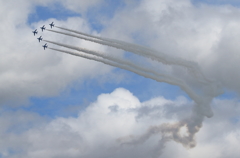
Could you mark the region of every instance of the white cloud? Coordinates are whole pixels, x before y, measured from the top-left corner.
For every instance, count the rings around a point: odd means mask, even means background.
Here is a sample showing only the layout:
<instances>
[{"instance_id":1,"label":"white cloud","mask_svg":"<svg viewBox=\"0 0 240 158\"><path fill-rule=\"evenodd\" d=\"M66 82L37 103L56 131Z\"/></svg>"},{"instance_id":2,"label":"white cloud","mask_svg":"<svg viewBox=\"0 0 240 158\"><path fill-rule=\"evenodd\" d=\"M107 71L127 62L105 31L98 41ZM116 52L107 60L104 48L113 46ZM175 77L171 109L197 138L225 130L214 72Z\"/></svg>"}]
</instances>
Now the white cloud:
<instances>
[{"instance_id":1,"label":"white cloud","mask_svg":"<svg viewBox=\"0 0 240 158\"><path fill-rule=\"evenodd\" d=\"M90 0L86 1L72 0L66 0L68 1L62 0L62 2L64 5L65 6L70 9L75 11L76 12L84 13L82 12L87 11L88 8L92 6L100 5L102 1L103 2L105 1L103 0Z\"/></svg>"},{"instance_id":2,"label":"white cloud","mask_svg":"<svg viewBox=\"0 0 240 158\"><path fill-rule=\"evenodd\" d=\"M190 158L201 157L211 157L215 158L220 157L224 158L231 157L236 157L240 154L238 148L240 140L239 122L230 122L231 117L235 117L240 112L239 108L234 108L239 102L231 100L215 100L212 106L217 107L215 111L215 117L205 120L203 127L196 136L197 142L197 147L190 149L185 149L182 145L172 141L168 142L162 147L158 145L162 135L158 134L149 138L146 142L136 145L121 145L120 140L125 140L130 137L142 135L152 125L157 125L168 122L174 122L178 120L182 117L187 117L188 110L182 111L186 105L190 108L188 104L192 107L191 103L182 97L176 100L167 100L162 97L157 97L142 103L126 89L119 88L109 94L101 94L96 101L89 106L75 118L57 118L50 121L46 119L42 118L37 115L22 111L9 113L1 116L0 123L1 127L0 136L3 143L0 147L1 154L6 157L47 157L76 157L93 158L98 157L102 158L107 157L118 158L122 157L131 158L138 157L142 158L149 157L156 157L160 153L162 158L173 157L186 157ZM140 109L146 107L155 107L151 112L147 113L143 116L139 117ZM228 102L228 113L226 114L226 102ZM177 109L174 113L171 109ZM115 105L115 109L111 108ZM152 114L157 113L157 115Z\"/></svg>"}]
</instances>

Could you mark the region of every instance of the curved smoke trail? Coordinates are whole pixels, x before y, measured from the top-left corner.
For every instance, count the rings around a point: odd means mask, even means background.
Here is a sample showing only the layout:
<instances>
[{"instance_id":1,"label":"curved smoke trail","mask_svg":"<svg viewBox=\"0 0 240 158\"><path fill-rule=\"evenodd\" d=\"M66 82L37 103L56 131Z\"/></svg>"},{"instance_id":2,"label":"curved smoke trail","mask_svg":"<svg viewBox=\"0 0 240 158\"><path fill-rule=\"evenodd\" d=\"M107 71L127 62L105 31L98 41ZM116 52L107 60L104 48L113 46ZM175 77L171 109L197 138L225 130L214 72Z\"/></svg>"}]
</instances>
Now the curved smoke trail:
<instances>
[{"instance_id":1,"label":"curved smoke trail","mask_svg":"<svg viewBox=\"0 0 240 158\"><path fill-rule=\"evenodd\" d=\"M214 82L207 79L201 71L196 63L178 58L171 57L165 54L140 46L122 41L106 38L99 37L60 27L56 27L64 30L76 33L83 36L52 30L47 30L57 33L86 40L100 44L110 46L144 56L169 65L176 65L184 67L194 72L193 75L195 79L206 87L207 87L203 94L200 94L194 91L192 87L187 84L184 80L174 76L164 74L152 69L141 66L129 61L98 52L69 45L64 44L46 40L45 41L53 44L61 46L81 52L88 53L84 54L52 48L50 49L93 60L109 65L130 71L142 76L155 80L159 82L163 82L178 86L190 96L195 102L192 114L189 118L182 120L174 124L164 124L157 126L152 126L141 136L130 138L126 140L121 138L118 140L123 144L136 144L143 143L149 139L153 135L161 133L162 137L160 142L158 146L160 151L166 141L173 140L180 143L184 146L190 148L194 147L196 145L195 138L195 134L201 129L204 116L209 117L213 116L213 114L210 105L213 98L221 93L221 89L218 84ZM180 133L181 128L186 127L188 134L183 136Z\"/></svg>"}]
</instances>

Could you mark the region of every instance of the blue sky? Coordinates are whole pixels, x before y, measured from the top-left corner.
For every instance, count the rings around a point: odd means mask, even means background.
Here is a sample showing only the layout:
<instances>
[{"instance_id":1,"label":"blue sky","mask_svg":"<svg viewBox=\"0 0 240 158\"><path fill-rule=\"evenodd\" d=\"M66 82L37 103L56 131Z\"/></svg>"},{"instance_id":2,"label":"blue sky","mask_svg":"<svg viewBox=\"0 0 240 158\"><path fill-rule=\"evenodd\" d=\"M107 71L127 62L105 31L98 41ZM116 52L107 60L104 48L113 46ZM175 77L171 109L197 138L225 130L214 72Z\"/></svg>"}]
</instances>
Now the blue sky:
<instances>
[{"instance_id":1,"label":"blue sky","mask_svg":"<svg viewBox=\"0 0 240 158\"><path fill-rule=\"evenodd\" d=\"M60 20L65 20L69 17L82 16L78 13L76 13L72 11L67 9L60 4L61 3L57 3L53 5L55 6L36 6L34 12L35 13L31 13L28 18L28 23L30 24L34 22L37 22L42 20L46 20L50 18L54 18Z\"/></svg>"}]
</instances>

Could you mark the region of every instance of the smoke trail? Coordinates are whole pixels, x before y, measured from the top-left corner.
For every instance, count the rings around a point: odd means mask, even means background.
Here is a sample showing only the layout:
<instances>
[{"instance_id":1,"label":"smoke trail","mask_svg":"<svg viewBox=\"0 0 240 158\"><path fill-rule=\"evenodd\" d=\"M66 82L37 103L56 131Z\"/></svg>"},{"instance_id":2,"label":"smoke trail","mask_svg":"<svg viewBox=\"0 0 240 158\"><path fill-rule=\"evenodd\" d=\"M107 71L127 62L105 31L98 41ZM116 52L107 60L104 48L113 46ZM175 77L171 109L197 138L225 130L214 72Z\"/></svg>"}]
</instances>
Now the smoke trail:
<instances>
[{"instance_id":1,"label":"smoke trail","mask_svg":"<svg viewBox=\"0 0 240 158\"><path fill-rule=\"evenodd\" d=\"M210 104L213 98L212 96L200 96L193 91L185 82L179 79L172 76L165 76L156 72L153 70L148 70L143 68L137 67L137 66L133 64L129 65L130 64L128 63L119 61L121 60L114 59L114 61L123 64L127 64L130 66L133 66L135 70L136 69L137 69L141 71L145 71L150 72L155 75L153 76L155 77L149 77L145 75L144 76L144 77L153 79L159 82L163 82L178 86L189 95L189 97L193 99L199 108L198 114L199 113L200 113L205 116L210 117L214 116L213 115L213 113L211 109ZM68 48L83 52L94 55L100 55L99 53L85 49L77 47L71 46L64 44L59 43L46 40L43 40L50 43L51 43ZM111 60L114 58L106 57L106 54L105 56L101 56L107 58L110 60ZM216 88L214 87L208 87L211 88Z\"/></svg>"},{"instance_id":2,"label":"smoke trail","mask_svg":"<svg viewBox=\"0 0 240 158\"><path fill-rule=\"evenodd\" d=\"M173 83L176 83L181 82L181 80L177 79L173 79L173 77L168 76L170 75L160 73L157 71L143 67L140 66L133 63L129 61L120 59L113 56L111 56L107 54L99 52L86 49L78 47L72 46L65 44L55 42L47 40L43 40L43 41L51 43L57 45L72 49L89 54L101 57L118 63L123 65L127 65L134 68L144 72L151 73L157 76L158 78L161 77L163 81L161 82L167 82L173 80L174 80L171 84L178 85ZM165 78L167 79L164 79Z\"/></svg>"},{"instance_id":3,"label":"smoke trail","mask_svg":"<svg viewBox=\"0 0 240 158\"><path fill-rule=\"evenodd\" d=\"M154 126L150 127L148 131L143 135L138 138L131 140L126 141L122 144L137 144L142 143L149 139L152 135L160 133L162 134L162 139L164 139L166 143L167 141L172 140L173 140L182 144L186 147L190 148L195 146L195 142L194 137L195 135L199 130L202 125L202 121L204 116L199 114L199 108L201 107L196 105L194 110L193 111L195 114L190 118L186 120L179 121L178 123L172 124L165 124L158 126ZM127 70L142 76L155 80L159 82L163 81L157 77L153 74L150 74L127 65L120 64L119 62L114 62L110 60L107 60L101 57L99 57L92 55L88 55L80 53L72 52L49 47L49 49L50 49L77 56L96 61L101 62L105 64ZM180 130L185 125L188 131L188 136L182 136L179 134ZM86 49L82 49L81 48L82 52L89 53L90 51ZM56 42L46 41L47 42L55 43ZM120 142L122 141L120 137Z\"/></svg>"},{"instance_id":4,"label":"smoke trail","mask_svg":"<svg viewBox=\"0 0 240 158\"><path fill-rule=\"evenodd\" d=\"M191 89L189 86L187 86L185 82L181 80L168 75L160 74L160 73L153 70L144 68L136 65L129 62L125 61L109 56L105 54L99 53L94 51L81 48L64 44L51 41L47 40L42 40L46 42L47 42L61 46L83 52L94 55L100 56L109 60L112 60L121 64L127 65L144 72L148 72L153 74L157 77L153 78L151 78L159 82L163 82L178 86L190 96L195 102L200 103L202 99L201 97L196 94ZM206 115L208 116L209 117L210 117L212 112ZM146 77L145 75L144 77ZM148 76L147 78L149 78ZM206 111L205 109L204 111Z\"/></svg>"},{"instance_id":5,"label":"smoke trail","mask_svg":"<svg viewBox=\"0 0 240 158\"><path fill-rule=\"evenodd\" d=\"M121 64L127 64L129 68L130 67L138 70L144 72L144 71L152 73L155 76L148 77L146 73L144 76L144 77L153 79L159 82L163 82L178 86L190 96L195 102L199 108L197 109L199 110L198 113L200 113L205 116L210 117L214 116L213 115L210 105L211 102L213 98L211 97L206 97L197 95L185 82L174 77L170 76L163 75L158 73L153 70L145 69L130 63L125 62L121 61L118 59L113 59L113 57L107 57L106 55L102 55L97 52L92 51L85 49L67 45L59 43L46 40L43 40L50 43L51 43L68 48L83 52L94 55L97 55L107 59L112 60Z\"/></svg>"},{"instance_id":6,"label":"smoke trail","mask_svg":"<svg viewBox=\"0 0 240 158\"><path fill-rule=\"evenodd\" d=\"M188 148L192 148L196 146L195 138L195 134L199 131L202 126L202 121L203 123L204 116L199 114L197 111L199 107L195 105L194 108L193 112L191 117L187 119L181 120L179 122L172 124L165 123L158 126L150 126L146 133L136 138L132 137L128 139L124 138L119 138L118 141L125 145L129 144L130 145L134 145L141 144L148 140L152 135L155 135L161 133L164 140L167 141L173 140L179 143ZM187 134L189 135L181 135L180 130L185 127L187 130Z\"/></svg>"},{"instance_id":7,"label":"smoke trail","mask_svg":"<svg viewBox=\"0 0 240 158\"><path fill-rule=\"evenodd\" d=\"M57 28L76 33L82 35L90 37L92 37L92 38L85 38L81 36L77 36L70 34L69 34L62 32L50 30L47 31L50 31L67 35L79 38L97 43L110 46L113 47L127 51L143 56L150 58L153 60L155 60L161 62L165 64L172 65L177 65L185 67L191 72L195 75L196 79L201 80L203 81L201 82L209 82L209 78L208 80L201 71L199 67L196 63L182 59L178 58L171 57L165 54L139 45L133 44L118 40L106 38L99 37L91 35L77 31L60 27L57 26ZM98 39L98 40L91 39L93 38ZM103 41L105 42L101 42L101 40Z\"/></svg>"},{"instance_id":8,"label":"smoke trail","mask_svg":"<svg viewBox=\"0 0 240 158\"><path fill-rule=\"evenodd\" d=\"M95 36L77 31L57 26L55 27L68 31L78 34L90 37L104 41L117 44L120 46L125 46L120 48L123 49L126 51L127 51L139 54L140 52L140 55L150 55L152 56L151 59L156 60L156 59L166 64L173 64L185 66L191 69L194 69L198 67L196 63L189 61L188 61L181 59L176 59L167 56L166 54L144 47L140 45L133 44L118 40L114 39L106 38ZM138 51L136 52L134 51L130 48L133 48ZM110 44L109 46L115 47L115 46ZM151 53L154 52L158 54L158 55ZM52 31L54 30L50 30L48 31ZM172 62L171 59L171 58L172 58ZM128 50L125 50L126 49ZM130 49L132 50L129 50Z\"/></svg>"},{"instance_id":9,"label":"smoke trail","mask_svg":"<svg viewBox=\"0 0 240 158\"><path fill-rule=\"evenodd\" d=\"M74 37L85 40L100 44L112 47L119 49L125 50L126 51L130 51L129 49L125 49L125 48L118 44L112 44L112 43L100 40L97 40L95 39L82 36L79 36L77 35L64 32L57 31L53 30L45 29L48 31L57 33L69 36Z\"/></svg>"},{"instance_id":10,"label":"smoke trail","mask_svg":"<svg viewBox=\"0 0 240 158\"><path fill-rule=\"evenodd\" d=\"M86 49L78 47L76 47L64 44L51 41L47 40L42 40L46 42L47 42L61 46L72 49L89 54L104 58L118 63L123 65L127 65L128 66L139 70L147 73L151 73L159 78L161 77L163 81L161 82L165 82L173 80L169 75L160 73L154 70L143 67L140 66L129 61L125 60L123 60L119 58L103 53ZM174 79L176 80L170 84L173 84L178 82L182 82L178 79Z\"/></svg>"},{"instance_id":11,"label":"smoke trail","mask_svg":"<svg viewBox=\"0 0 240 158\"><path fill-rule=\"evenodd\" d=\"M211 82L207 79L205 77L199 69L198 68L193 71L196 73L193 73L195 78L199 83L207 85L207 92L209 94L201 94L205 96L203 97L211 96L212 98L222 93L223 92L219 90L219 86L216 82L215 84L212 80ZM87 40L101 44L110 46L132 52L140 52L140 54L142 54L141 52L144 52L145 54L144 56L148 56L149 54L146 53L149 53L150 52L146 52L140 50L134 49L120 45L121 44L113 44L110 42L103 41L85 37L75 35L67 33L57 31L49 30L50 31L66 35ZM179 65L182 66L190 64L194 62L191 62L180 59L178 59L175 61L179 61L184 63L182 64L178 62ZM163 62L169 63L169 59L171 58L165 55L164 56L166 57L162 58L166 61ZM80 33L76 31L71 30L69 31L76 32L79 34L88 35L80 32ZM157 61L163 61L161 60L163 59L159 57L156 59L160 59ZM191 93L188 93L191 98L193 98L190 94ZM149 58L153 58L151 55L151 53ZM68 30L70 29L60 28L63 29ZM91 35L90 35L90 37L96 37ZM192 99L196 101L196 96L195 99ZM173 58L170 60L174 59L175 60L175 58ZM103 39L105 38L101 38L99 39ZM170 64L172 64L171 61ZM205 93L207 93L206 92L202 92ZM210 117L210 115L207 116ZM206 108L209 109L211 108ZM208 112L211 113L213 112ZM166 58L167 60L165 60Z\"/></svg>"},{"instance_id":12,"label":"smoke trail","mask_svg":"<svg viewBox=\"0 0 240 158\"><path fill-rule=\"evenodd\" d=\"M116 62L111 61L113 60L107 60L111 58L106 59L105 60L104 55L99 54L93 51L92 51L85 49L81 49L83 48L76 49L72 48L72 49L89 54L91 55L82 54L74 52L67 51L49 47L49 49L66 53L77 56L92 60L93 60L104 63L105 64L123 69L127 70L142 76L148 78L155 80L159 82L167 82L167 79L171 80L171 78L166 76L161 76L161 79L160 79L154 75L154 72L148 73L144 71L142 71L142 68L139 68L136 66L133 67L129 65L125 65L126 62L121 62L120 60L116 60ZM63 46L65 45L54 42L46 40L44 40L44 41L58 45L62 46L65 47ZM180 81L172 79L172 82L169 83L172 84L179 82L181 82ZM92 55L96 53L99 56ZM71 47L65 46L68 48L70 48ZM145 70L148 71L150 72L150 70Z\"/></svg>"},{"instance_id":13,"label":"smoke trail","mask_svg":"<svg viewBox=\"0 0 240 158\"><path fill-rule=\"evenodd\" d=\"M158 126L154 126L150 127L148 131L141 136L129 139L130 140L118 139L124 144L136 144L143 143L151 137L152 135L160 133L162 134L162 142L158 145L161 149L167 141L172 140L180 143L184 146L190 148L194 147L196 145L195 138L195 134L201 129L204 116L209 117L213 116L213 114L210 105L212 99L220 93L217 83L211 82L205 77L196 63L177 58L174 58L162 53L140 46L116 40L98 37L72 30L59 27L58 28L80 34L85 36L80 36L73 34L58 31L48 30L53 32L62 34L70 36L113 47L138 54L149 58L154 59L160 62L171 65L176 65L184 67L193 72L194 77L207 88L201 95L194 91L192 87L183 80L179 79L178 77L162 74L155 70L151 70L150 68L145 68L130 62L97 52L81 48L59 43L46 40L44 41L61 46L72 49L82 52L90 54L90 57L89 55L77 53L51 48L52 50L59 51L70 54L97 61L106 64L124 69L135 73L142 76L155 80L159 82L163 82L178 86L190 96L195 102L191 117L187 119L180 121L174 124L163 124ZM183 136L180 133L181 128L186 127L188 134Z\"/></svg>"},{"instance_id":14,"label":"smoke trail","mask_svg":"<svg viewBox=\"0 0 240 158\"><path fill-rule=\"evenodd\" d=\"M120 45L124 45L130 47L136 47L134 48L139 49L151 51L156 51L142 46L140 45L129 43L119 40L113 39L102 37L92 35L88 34L78 31L74 30L61 27L57 26L55 27L57 28L68 31L78 34L90 37L104 41L105 41L118 44Z\"/></svg>"}]
</instances>

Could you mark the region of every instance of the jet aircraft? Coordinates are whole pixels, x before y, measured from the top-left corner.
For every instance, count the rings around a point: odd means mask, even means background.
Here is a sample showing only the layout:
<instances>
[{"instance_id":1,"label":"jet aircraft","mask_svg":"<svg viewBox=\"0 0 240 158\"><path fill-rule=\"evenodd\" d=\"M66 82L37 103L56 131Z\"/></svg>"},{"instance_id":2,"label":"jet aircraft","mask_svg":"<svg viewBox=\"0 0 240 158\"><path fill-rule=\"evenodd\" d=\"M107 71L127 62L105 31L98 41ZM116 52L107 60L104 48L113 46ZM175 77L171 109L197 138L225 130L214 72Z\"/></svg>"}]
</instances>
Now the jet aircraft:
<instances>
[{"instance_id":1,"label":"jet aircraft","mask_svg":"<svg viewBox=\"0 0 240 158\"><path fill-rule=\"evenodd\" d=\"M49 47L47 45L47 43L44 45L43 46L45 51L45 48Z\"/></svg>"},{"instance_id":2,"label":"jet aircraft","mask_svg":"<svg viewBox=\"0 0 240 158\"><path fill-rule=\"evenodd\" d=\"M41 26L43 27L40 27L42 30L43 33L43 30L47 29L45 27L45 25Z\"/></svg>"},{"instance_id":3,"label":"jet aircraft","mask_svg":"<svg viewBox=\"0 0 240 158\"><path fill-rule=\"evenodd\" d=\"M38 33L37 28L34 32L33 30L34 36L36 36L34 35Z\"/></svg>"},{"instance_id":4,"label":"jet aircraft","mask_svg":"<svg viewBox=\"0 0 240 158\"><path fill-rule=\"evenodd\" d=\"M52 27L50 28L54 27L54 23L53 22L50 24L48 24Z\"/></svg>"},{"instance_id":5,"label":"jet aircraft","mask_svg":"<svg viewBox=\"0 0 240 158\"><path fill-rule=\"evenodd\" d=\"M36 38L40 41L39 42L44 39L41 37L43 36L38 37L40 38Z\"/></svg>"}]
</instances>

